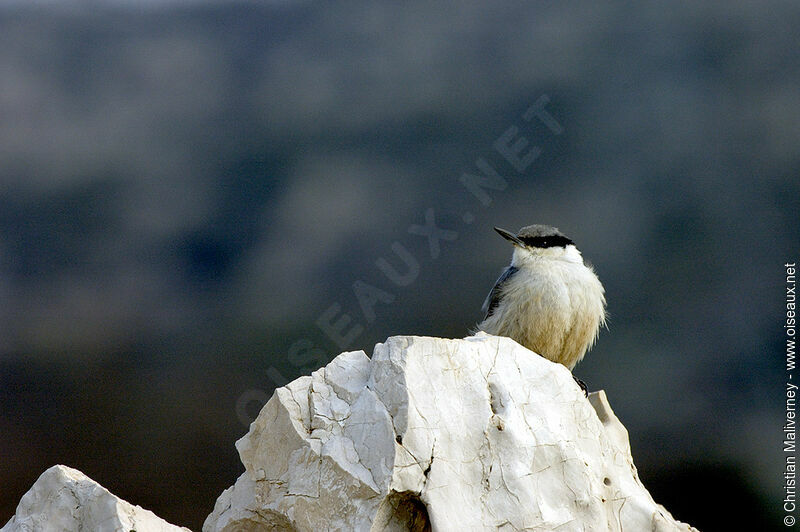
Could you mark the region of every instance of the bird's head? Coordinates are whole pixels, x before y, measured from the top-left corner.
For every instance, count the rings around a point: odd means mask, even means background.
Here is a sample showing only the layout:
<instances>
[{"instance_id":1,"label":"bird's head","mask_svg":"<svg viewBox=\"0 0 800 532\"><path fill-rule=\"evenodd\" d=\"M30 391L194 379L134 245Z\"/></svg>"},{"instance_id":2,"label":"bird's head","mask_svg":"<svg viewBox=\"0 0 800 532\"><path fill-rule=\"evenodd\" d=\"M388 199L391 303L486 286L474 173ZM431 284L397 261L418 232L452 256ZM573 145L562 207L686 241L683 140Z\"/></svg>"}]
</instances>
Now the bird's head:
<instances>
[{"instance_id":1,"label":"bird's head","mask_svg":"<svg viewBox=\"0 0 800 532\"><path fill-rule=\"evenodd\" d=\"M571 239L554 227L536 224L523 227L516 234L498 227L494 228L498 233L513 244L515 248L512 260L512 265L520 265L531 259L550 258L564 258L568 260L582 260L579 252Z\"/></svg>"}]
</instances>

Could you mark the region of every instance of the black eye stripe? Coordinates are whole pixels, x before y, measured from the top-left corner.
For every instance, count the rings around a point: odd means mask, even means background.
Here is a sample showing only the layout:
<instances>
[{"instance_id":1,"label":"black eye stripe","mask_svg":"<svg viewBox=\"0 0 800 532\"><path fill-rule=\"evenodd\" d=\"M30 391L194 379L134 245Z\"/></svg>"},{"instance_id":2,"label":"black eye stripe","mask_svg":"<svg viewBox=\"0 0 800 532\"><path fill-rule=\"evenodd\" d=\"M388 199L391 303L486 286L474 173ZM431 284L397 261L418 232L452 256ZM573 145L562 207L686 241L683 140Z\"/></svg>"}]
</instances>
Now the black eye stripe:
<instances>
[{"instance_id":1,"label":"black eye stripe","mask_svg":"<svg viewBox=\"0 0 800 532\"><path fill-rule=\"evenodd\" d=\"M551 236L521 237L520 239L527 245L531 247L545 248L552 247L565 247L568 245L573 244L573 241L567 237L559 235L554 235Z\"/></svg>"}]
</instances>

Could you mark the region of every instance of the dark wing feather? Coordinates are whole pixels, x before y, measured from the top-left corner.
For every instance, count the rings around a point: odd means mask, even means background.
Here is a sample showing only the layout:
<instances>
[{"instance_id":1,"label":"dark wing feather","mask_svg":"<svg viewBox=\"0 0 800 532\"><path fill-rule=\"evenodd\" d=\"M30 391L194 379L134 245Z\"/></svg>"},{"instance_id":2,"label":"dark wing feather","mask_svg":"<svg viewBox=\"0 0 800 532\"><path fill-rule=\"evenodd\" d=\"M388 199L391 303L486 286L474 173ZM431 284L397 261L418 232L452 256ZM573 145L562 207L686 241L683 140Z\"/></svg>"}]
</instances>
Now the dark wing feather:
<instances>
[{"instance_id":1,"label":"dark wing feather","mask_svg":"<svg viewBox=\"0 0 800 532\"><path fill-rule=\"evenodd\" d=\"M500 303L502 287L519 269L513 266L510 266L505 269L496 282L486 299L481 310L485 312L484 320L491 316Z\"/></svg>"}]
</instances>

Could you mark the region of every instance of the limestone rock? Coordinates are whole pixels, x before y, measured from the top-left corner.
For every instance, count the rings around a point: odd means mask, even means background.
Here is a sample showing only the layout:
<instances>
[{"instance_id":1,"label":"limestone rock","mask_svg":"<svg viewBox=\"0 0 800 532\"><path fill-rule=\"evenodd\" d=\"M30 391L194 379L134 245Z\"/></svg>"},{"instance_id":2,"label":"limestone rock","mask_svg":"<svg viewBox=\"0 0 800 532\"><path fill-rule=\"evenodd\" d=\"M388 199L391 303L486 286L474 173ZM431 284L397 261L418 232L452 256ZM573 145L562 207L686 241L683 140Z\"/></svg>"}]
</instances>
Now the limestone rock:
<instances>
[{"instance_id":1,"label":"limestone rock","mask_svg":"<svg viewBox=\"0 0 800 532\"><path fill-rule=\"evenodd\" d=\"M175 526L164 521L151 512L138 506L134 506L119 498L79 471L58 464L44 472L21 499L14 516L0 531L5 532L91 531L102 532L173 532L188 531L188 529Z\"/></svg>"},{"instance_id":2,"label":"limestone rock","mask_svg":"<svg viewBox=\"0 0 800 532\"><path fill-rule=\"evenodd\" d=\"M664 508L656 504L639 479L630 452L627 431L613 413L602 391L585 398L567 369L538 356L509 339L481 334L461 340L415 337L393 337L376 346L371 360L363 351L342 353L325 367L276 390L237 447L246 471L233 486L222 493L202 529L206 532L261 530L313 531L324 530L387 531L422 530L628 530L687 531L695 529L674 520Z\"/></svg>"}]
</instances>

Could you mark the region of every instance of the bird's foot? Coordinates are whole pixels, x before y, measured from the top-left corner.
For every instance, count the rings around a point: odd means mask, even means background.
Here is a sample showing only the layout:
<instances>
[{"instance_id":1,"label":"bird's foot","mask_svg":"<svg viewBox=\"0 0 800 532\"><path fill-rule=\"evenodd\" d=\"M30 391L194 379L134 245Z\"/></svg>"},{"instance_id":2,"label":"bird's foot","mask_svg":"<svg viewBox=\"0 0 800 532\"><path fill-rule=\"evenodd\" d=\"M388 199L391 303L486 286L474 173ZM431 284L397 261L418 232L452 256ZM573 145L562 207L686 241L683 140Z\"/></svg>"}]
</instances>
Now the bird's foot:
<instances>
[{"instance_id":1,"label":"bird's foot","mask_svg":"<svg viewBox=\"0 0 800 532\"><path fill-rule=\"evenodd\" d=\"M584 393L585 397L588 397L588 389L586 383L573 375L573 378L578 385Z\"/></svg>"}]
</instances>

